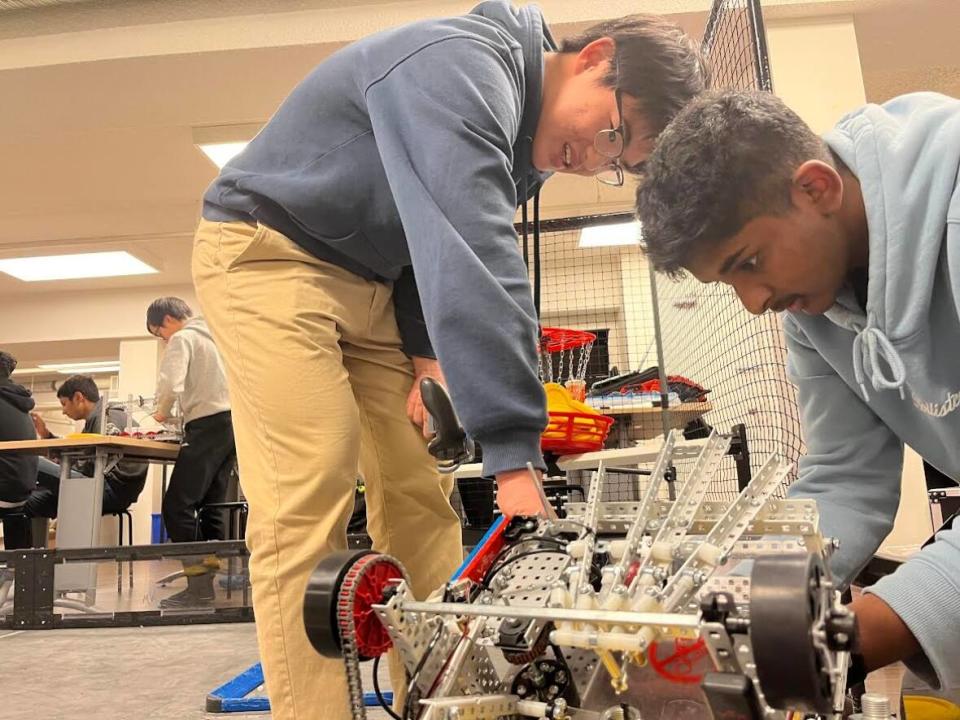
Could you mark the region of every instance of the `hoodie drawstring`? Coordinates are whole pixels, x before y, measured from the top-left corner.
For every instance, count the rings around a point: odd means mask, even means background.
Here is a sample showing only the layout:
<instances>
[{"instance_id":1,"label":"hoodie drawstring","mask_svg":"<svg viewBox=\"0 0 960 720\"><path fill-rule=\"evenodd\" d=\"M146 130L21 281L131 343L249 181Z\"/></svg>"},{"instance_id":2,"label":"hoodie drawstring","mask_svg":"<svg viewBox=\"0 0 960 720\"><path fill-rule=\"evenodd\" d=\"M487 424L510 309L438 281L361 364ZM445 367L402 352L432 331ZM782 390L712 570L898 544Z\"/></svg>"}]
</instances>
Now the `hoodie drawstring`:
<instances>
[{"instance_id":1,"label":"hoodie drawstring","mask_svg":"<svg viewBox=\"0 0 960 720\"><path fill-rule=\"evenodd\" d=\"M534 195L533 216L533 299L536 317L539 324L541 304L541 269L540 246L539 187ZM529 269L528 220L528 175L531 165L533 138L527 135L525 160L521 178L521 204L522 246L524 263Z\"/></svg>"},{"instance_id":2,"label":"hoodie drawstring","mask_svg":"<svg viewBox=\"0 0 960 720\"><path fill-rule=\"evenodd\" d=\"M540 192L538 188L533 199L533 252L534 272L533 295L534 304L536 315L538 322L541 315L541 267L540 244Z\"/></svg>"},{"instance_id":3,"label":"hoodie drawstring","mask_svg":"<svg viewBox=\"0 0 960 720\"><path fill-rule=\"evenodd\" d=\"M865 401L869 401L865 380L865 364L869 367L871 384L874 390L899 390L901 399L906 398L903 387L905 380L905 367L900 356L888 338L876 324L875 317L872 313L868 316L866 327L858 331L853 343L853 367L856 381L860 388ZM880 362L881 357L890 368L891 376L886 376Z\"/></svg>"}]
</instances>

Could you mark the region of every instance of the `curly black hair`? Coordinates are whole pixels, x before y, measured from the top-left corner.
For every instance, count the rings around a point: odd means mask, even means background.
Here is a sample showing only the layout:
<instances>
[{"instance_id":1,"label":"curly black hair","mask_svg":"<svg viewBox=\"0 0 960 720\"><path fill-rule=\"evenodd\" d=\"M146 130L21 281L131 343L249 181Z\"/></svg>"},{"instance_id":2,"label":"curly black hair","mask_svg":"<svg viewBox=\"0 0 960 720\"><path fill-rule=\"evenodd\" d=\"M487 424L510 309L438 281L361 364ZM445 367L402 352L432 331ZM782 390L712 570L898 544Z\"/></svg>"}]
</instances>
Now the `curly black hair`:
<instances>
[{"instance_id":1,"label":"curly black hair","mask_svg":"<svg viewBox=\"0 0 960 720\"><path fill-rule=\"evenodd\" d=\"M664 130L646 164L645 176L636 192L636 213L642 225L642 248L656 270L676 278L681 277L699 250L732 237L751 220L762 215L781 215L791 207L790 187L794 171L804 162L815 159L835 165L827 146L783 101L767 91L708 91L689 103Z\"/></svg>"}]
</instances>

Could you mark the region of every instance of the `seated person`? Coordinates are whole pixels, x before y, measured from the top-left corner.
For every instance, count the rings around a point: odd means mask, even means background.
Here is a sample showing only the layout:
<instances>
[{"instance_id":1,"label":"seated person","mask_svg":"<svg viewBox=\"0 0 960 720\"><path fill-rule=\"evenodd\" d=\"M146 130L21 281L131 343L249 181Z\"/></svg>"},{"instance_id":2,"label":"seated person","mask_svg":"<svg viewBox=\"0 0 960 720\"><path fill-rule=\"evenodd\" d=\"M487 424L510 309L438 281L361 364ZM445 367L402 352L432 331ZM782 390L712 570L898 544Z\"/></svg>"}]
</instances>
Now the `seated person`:
<instances>
[{"instance_id":1,"label":"seated person","mask_svg":"<svg viewBox=\"0 0 960 720\"><path fill-rule=\"evenodd\" d=\"M36 434L29 413L35 403L29 390L14 382L10 377L18 362L10 353L0 351L0 441L35 440ZM0 457L0 517L7 516L23 507L30 495L37 477L37 455L2 453ZM4 535L4 548L9 549L31 547L30 524L21 518L5 517L3 521Z\"/></svg>"},{"instance_id":2,"label":"seated person","mask_svg":"<svg viewBox=\"0 0 960 720\"><path fill-rule=\"evenodd\" d=\"M68 378L56 391L64 415L73 420L84 420L83 433L100 433L104 430L101 426L101 413L102 401L97 387L92 377L84 375L75 375ZM148 467L148 463L126 460L121 460L104 476L103 515L124 511L137 500L144 487ZM27 514L32 517L56 518L59 498L60 467L52 461L41 459L36 486L25 504ZM118 407L109 407L107 411L107 425L112 424L121 429L127 425L126 411ZM92 477L94 470L94 462L91 458L74 464L73 470L83 476ZM55 438L39 415L34 414L33 419L37 435L41 438Z\"/></svg>"}]
</instances>

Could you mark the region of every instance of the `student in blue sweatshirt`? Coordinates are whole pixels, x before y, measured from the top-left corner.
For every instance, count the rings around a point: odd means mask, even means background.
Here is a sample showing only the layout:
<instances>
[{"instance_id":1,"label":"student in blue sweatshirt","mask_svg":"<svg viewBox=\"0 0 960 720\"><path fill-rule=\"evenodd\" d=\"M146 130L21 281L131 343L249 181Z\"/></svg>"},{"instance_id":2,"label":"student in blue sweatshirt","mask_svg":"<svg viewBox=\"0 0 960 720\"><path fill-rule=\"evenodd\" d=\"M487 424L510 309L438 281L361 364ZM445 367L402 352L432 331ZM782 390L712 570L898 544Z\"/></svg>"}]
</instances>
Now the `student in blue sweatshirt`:
<instances>
[{"instance_id":1,"label":"student in blue sweatshirt","mask_svg":"<svg viewBox=\"0 0 960 720\"><path fill-rule=\"evenodd\" d=\"M797 387L807 451L789 495L817 499L824 533L842 542L831 563L840 582L849 584L891 530L899 501L904 443L952 479L960 478L960 273L960 101L933 93L916 93L853 111L822 139L771 93L709 93L691 103L666 129L648 163L648 175L636 198L647 254L658 270L675 275L687 270L701 281L731 284L750 313L781 312L787 342L789 375ZM960 687L960 522L943 528L930 545L855 601L864 660L869 669L900 660L934 686Z\"/></svg>"},{"instance_id":2,"label":"student in blue sweatshirt","mask_svg":"<svg viewBox=\"0 0 960 720\"><path fill-rule=\"evenodd\" d=\"M441 480L425 447L419 379L443 375L465 428L482 446L486 474L497 476L500 506L510 514L543 510L526 463L543 468L539 437L546 421L544 393L536 372L538 324L527 274L513 225L516 207L533 196L552 172L598 175L615 184L642 166L657 132L705 83L705 70L694 44L674 25L656 17L634 16L597 25L557 47L538 9L486 1L465 16L426 20L367 37L331 55L297 86L245 151L228 164L206 193L194 251L194 277L203 310L224 360L230 390L241 481L250 509L247 533L259 644L274 718L349 718L343 664L314 654L303 632L303 590L318 559L344 545L359 469L367 485L368 528L377 549L395 555L409 569L414 592L421 597L446 582L461 554L460 527L449 503L450 479Z\"/></svg>"}]
</instances>

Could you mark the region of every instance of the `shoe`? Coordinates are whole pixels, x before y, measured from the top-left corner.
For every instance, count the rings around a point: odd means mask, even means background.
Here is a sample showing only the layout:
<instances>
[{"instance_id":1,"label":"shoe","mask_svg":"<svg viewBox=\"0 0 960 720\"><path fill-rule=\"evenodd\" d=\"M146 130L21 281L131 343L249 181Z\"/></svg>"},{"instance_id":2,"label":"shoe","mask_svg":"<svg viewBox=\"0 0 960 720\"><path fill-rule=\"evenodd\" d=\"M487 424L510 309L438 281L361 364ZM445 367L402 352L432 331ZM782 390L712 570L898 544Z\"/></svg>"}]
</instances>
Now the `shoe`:
<instances>
[{"instance_id":1,"label":"shoe","mask_svg":"<svg viewBox=\"0 0 960 720\"><path fill-rule=\"evenodd\" d=\"M249 577L244 573L238 573L231 575L223 574L218 579L218 585L225 590L229 589L230 591L242 590L250 587Z\"/></svg>"},{"instance_id":2,"label":"shoe","mask_svg":"<svg viewBox=\"0 0 960 720\"><path fill-rule=\"evenodd\" d=\"M187 576L187 588L167 598L162 599L159 604L161 609L185 609L211 607L215 598L213 583L214 574L206 573L207 574Z\"/></svg>"}]
</instances>

